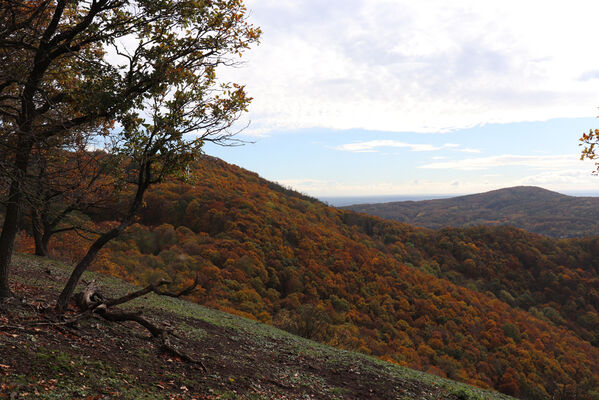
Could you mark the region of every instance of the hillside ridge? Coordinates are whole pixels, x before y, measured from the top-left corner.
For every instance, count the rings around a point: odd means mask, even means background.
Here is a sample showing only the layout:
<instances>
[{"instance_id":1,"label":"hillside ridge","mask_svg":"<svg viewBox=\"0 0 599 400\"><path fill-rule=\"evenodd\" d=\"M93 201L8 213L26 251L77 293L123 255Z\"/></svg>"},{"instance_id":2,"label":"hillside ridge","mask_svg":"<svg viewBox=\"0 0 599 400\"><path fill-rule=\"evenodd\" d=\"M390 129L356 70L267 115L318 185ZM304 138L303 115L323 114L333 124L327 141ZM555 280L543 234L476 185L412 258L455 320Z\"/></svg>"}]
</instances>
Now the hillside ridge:
<instances>
[{"instance_id":1,"label":"hillside ridge","mask_svg":"<svg viewBox=\"0 0 599 400\"><path fill-rule=\"evenodd\" d=\"M578 197L570 196L534 186L517 186L487 192L442 199L381 203L359 204L340 207L344 209L351 210L428 228L437 229L448 227L466 227L480 225L509 225L532 232L558 238L565 237L579 237L599 235L599 197Z\"/></svg>"}]
</instances>

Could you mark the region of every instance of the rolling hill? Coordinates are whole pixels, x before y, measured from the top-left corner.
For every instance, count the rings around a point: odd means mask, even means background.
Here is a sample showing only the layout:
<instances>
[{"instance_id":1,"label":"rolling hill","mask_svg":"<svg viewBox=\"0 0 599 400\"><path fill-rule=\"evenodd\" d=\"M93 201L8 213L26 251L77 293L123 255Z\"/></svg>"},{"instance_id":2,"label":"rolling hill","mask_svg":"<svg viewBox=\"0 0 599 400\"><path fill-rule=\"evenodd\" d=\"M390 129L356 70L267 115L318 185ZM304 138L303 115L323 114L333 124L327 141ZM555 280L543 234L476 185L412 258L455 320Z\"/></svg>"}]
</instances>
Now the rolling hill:
<instances>
[{"instance_id":1,"label":"rolling hill","mask_svg":"<svg viewBox=\"0 0 599 400\"><path fill-rule=\"evenodd\" d=\"M351 205L342 208L433 229L438 229L449 226L454 227L466 227L480 225L489 225L493 226L508 225L536 233L558 238L565 237L579 237L599 235L599 197L577 197L569 196L537 187L522 186L491 191L484 193L444 199Z\"/></svg>"},{"instance_id":2,"label":"rolling hill","mask_svg":"<svg viewBox=\"0 0 599 400\"><path fill-rule=\"evenodd\" d=\"M348 350L355 350L406 366L528 399L569 398L592 398L599 388L598 293L599 252L596 239L556 240L509 227L430 230L349 211L337 209L263 179L256 174L207 156L196 166L194 184L171 181L156 186L148 194L137 224L106 248L94 268L141 285L164 278L184 285L198 275L202 287L190 298L197 303L261 321L314 340ZM81 237L69 231L51 243L53 256L69 261L80 256L86 244ZM108 214L89 222L99 226L110 223ZM31 239L23 235L20 249L30 249Z\"/></svg>"}]
</instances>

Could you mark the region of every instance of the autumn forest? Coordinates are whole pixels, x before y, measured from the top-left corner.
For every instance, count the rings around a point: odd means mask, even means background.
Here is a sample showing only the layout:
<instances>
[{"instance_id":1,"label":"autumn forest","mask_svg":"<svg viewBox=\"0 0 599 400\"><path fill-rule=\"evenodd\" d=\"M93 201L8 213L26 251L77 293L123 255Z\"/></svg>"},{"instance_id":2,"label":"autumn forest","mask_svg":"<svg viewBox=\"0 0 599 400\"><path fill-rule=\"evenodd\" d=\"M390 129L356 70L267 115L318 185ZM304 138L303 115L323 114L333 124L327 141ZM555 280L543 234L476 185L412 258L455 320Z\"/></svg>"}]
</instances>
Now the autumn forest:
<instances>
[{"instance_id":1,"label":"autumn forest","mask_svg":"<svg viewBox=\"0 0 599 400\"><path fill-rule=\"evenodd\" d=\"M190 297L196 302L274 325L294 333L338 347L364 352L399 364L525 398L544 399L558 394L588 396L596 389L599 375L599 309L597 238L558 240L507 227L448 228L435 231L333 208L212 157L204 157L194 167L191 182L168 181L149 190L135 225L103 250L92 268L143 285L166 278L182 288L199 276L200 289ZM85 235L71 231L58 234L50 241L50 256L69 262L79 259L87 246ZM111 223L111 211L75 216L90 231ZM19 251L35 252L34 239L24 230L18 242Z\"/></svg>"},{"instance_id":2,"label":"autumn forest","mask_svg":"<svg viewBox=\"0 0 599 400\"><path fill-rule=\"evenodd\" d=\"M590 202L576 206L577 221L549 209L530 222L533 211L516 215L543 235L509 226L490 226L515 216L512 208L500 216L475 212L475 222L457 228L452 215L426 208L436 231L332 206L205 153L207 144L241 146L242 118L253 100L243 83L226 82L222 69L239 66L241 57L261 41L262 30L250 22L250 13L242 0L1 0L0 9L0 349L15 356L10 360L0 353L0 399L10 388L12 399L48 389L48 394L70 378L67 373L84 355L50 350L60 338L68 352L84 346L99 359L86 358L84 365L102 366L110 352L94 349L100 343L120 351L135 339L145 341L128 354L152 366L177 363L178 374L158 371L156 381L142 388L146 394L172 384L176 398L197 398L188 387L215 376L213 384L233 388L220 397L211 389L207 398L237 398L237 378L212 375L197 356L201 338L186 336L169 324L168 312L148 317L141 308L130 311L125 307L149 294L193 302L268 325L336 348L367 354L372 365L398 365L524 399L599 400L599 236L592 236L597 208ZM58 286L55 293L30 284L25 258L31 264L59 260L70 268L65 276L49 267L42 274ZM90 270L138 285L127 293L109 298L95 280L84 280ZM419 145L384 141L349 144L350 151L390 144L396 148L477 152L457 144ZM599 129L582 135L582 158L595 160ZM285 383L291 375L274 379L252 375L279 396L279 389L300 390ZM373 393L366 382L352 394L346 387L326 398L361 398L359 393ZM197 333L206 328L231 336L226 329L191 316ZM444 399L480 399L434 384ZM114 390L131 389L130 378L115 372ZM82 386L61 388L76 398L88 388L89 381ZM201 374L199 380L173 383L187 373ZM331 382L348 381L335 376L324 363L322 369ZM397 393L399 387L392 382L384 393ZM556 210L575 204L564 198ZM572 230L562 236L558 229L567 226ZM564 217L546 226L543 220ZM86 399L106 398L93 392Z\"/></svg>"}]
</instances>

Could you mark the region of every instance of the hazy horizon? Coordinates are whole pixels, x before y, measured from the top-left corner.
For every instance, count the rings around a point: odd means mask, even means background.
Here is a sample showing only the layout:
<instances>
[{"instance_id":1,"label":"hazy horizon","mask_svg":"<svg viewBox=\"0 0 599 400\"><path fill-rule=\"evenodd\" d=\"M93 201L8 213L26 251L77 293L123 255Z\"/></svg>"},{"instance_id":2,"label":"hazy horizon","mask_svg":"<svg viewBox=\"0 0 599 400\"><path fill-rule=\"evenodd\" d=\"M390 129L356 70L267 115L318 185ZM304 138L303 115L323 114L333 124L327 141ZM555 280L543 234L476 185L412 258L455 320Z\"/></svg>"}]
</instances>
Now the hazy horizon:
<instances>
[{"instance_id":1,"label":"hazy horizon","mask_svg":"<svg viewBox=\"0 0 599 400\"><path fill-rule=\"evenodd\" d=\"M340 207L359 204L369 204L395 202L412 201L420 201L438 199L444 199L469 195L477 194L482 192L478 192L476 193L450 194L424 195L395 195L351 196L315 196L321 201L335 207ZM595 191L556 191L556 192L567 195L577 197L599 197L599 190Z\"/></svg>"}]
</instances>

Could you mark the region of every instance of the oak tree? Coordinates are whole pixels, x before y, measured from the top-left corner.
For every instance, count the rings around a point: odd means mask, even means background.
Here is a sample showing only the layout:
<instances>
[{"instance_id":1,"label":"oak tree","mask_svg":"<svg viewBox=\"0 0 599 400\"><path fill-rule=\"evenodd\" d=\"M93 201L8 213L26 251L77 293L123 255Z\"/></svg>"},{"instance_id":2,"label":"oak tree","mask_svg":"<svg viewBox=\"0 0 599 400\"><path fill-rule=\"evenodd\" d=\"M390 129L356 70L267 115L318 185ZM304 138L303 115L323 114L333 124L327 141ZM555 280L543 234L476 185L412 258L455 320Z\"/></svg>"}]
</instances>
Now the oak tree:
<instances>
[{"instance_id":1,"label":"oak tree","mask_svg":"<svg viewBox=\"0 0 599 400\"><path fill-rule=\"evenodd\" d=\"M194 0L8 0L0 3L0 60L3 66L0 76L0 150L8 188L5 217L0 238L0 297L10 297L8 270L23 204L26 182L34 152L55 138L71 135L76 131L96 132L95 144L122 158L129 179L134 176L137 189L119 226L99 237L75 271L84 270L105 243L120 233L130 224L148 186L166 175L181 169L196 155L205 139L223 143L232 137L230 127L249 102L242 86L218 82L216 73L219 66L234 64L237 56L259 39L260 31L247 22L245 8L241 0L198 1ZM69 282L59 304L71 292ZM115 127L109 130L95 128L107 125Z\"/></svg>"},{"instance_id":2,"label":"oak tree","mask_svg":"<svg viewBox=\"0 0 599 400\"><path fill-rule=\"evenodd\" d=\"M47 146L33 151L31 166L28 176L25 192L26 221L30 228L35 243L35 255L49 257L49 241L55 235L73 231L80 235L89 233L87 227L90 218L113 205L113 198L119 194L120 188L114 178L117 166L114 157L104 151L88 148L88 144L78 134L75 142L67 142L60 146Z\"/></svg>"}]
</instances>

